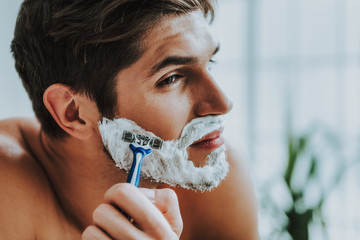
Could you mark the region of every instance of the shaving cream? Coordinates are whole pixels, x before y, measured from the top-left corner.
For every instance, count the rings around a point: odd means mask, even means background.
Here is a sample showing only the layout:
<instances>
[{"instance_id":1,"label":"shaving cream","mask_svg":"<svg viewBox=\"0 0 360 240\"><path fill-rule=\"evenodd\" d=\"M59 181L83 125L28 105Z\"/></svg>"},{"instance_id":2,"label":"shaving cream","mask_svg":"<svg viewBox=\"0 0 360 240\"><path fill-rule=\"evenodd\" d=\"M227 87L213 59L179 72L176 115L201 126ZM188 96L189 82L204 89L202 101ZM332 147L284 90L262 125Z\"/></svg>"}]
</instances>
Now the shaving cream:
<instances>
[{"instance_id":1,"label":"shaving cream","mask_svg":"<svg viewBox=\"0 0 360 240\"><path fill-rule=\"evenodd\" d=\"M224 145L216 149L206 157L206 165L199 167L195 167L194 163L188 158L187 147L204 136L223 127L223 116L208 116L194 119L183 128L180 138L176 140L164 141L161 149L153 149L151 154L146 157L142 163L141 174L145 177L158 182L166 183L172 186L179 186L184 188L203 191L213 189L227 176L229 165L226 158ZM99 128L103 143L110 154L117 167L129 172L133 161L133 154L129 147L129 143L122 141L122 135L125 130L140 134L158 138L156 135L143 129L134 122L124 118L119 118L112 120L105 118L99 122Z\"/></svg>"}]
</instances>

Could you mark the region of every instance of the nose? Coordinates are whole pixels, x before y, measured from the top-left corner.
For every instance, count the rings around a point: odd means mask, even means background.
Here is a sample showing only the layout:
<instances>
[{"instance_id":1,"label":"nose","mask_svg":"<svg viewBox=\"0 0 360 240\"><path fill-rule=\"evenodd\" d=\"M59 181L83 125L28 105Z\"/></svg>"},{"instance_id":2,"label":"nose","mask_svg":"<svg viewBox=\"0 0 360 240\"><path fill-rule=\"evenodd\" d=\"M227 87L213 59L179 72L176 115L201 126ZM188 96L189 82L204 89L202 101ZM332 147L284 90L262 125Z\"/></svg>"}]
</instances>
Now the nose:
<instances>
[{"instance_id":1,"label":"nose","mask_svg":"<svg viewBox=\"0 0 360 240\"><path fill-rule=\"evenodd\" d=\"M195 87L193 93L196 100L194 107L195 114L200 117L208 115L222 115L227 113L231 110L233 105L229 98L225 94L212 77L207 73L197 82L199 83L197 87Z\"/></svg>"}]
</instances>

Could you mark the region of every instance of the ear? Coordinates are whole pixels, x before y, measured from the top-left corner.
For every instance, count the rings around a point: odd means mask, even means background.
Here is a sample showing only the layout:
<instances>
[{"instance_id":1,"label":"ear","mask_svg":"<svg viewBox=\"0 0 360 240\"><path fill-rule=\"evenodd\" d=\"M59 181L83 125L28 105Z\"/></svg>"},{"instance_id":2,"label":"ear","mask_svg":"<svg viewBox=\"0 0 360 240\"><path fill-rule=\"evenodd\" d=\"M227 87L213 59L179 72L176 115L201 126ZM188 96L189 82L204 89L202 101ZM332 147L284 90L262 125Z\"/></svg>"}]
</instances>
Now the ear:
<instances>
[{"instance_id":1,"label":"ear","mask_svg":"<svg viewBox=\"0 0 360 240\"><path fill-rule=\"evenodd\" d=\"M49 87L45 90L43 97L43 101L45 106L54 119L61 128L70 135L77 138L84 140L88 138L93 134L95 125L95 123L97 127L97 123L99 114L95 103L89 99L86 95L82 94L78 94L71 91L70 87L62 84L54 84Z\"/></svg>"}]
</instances>

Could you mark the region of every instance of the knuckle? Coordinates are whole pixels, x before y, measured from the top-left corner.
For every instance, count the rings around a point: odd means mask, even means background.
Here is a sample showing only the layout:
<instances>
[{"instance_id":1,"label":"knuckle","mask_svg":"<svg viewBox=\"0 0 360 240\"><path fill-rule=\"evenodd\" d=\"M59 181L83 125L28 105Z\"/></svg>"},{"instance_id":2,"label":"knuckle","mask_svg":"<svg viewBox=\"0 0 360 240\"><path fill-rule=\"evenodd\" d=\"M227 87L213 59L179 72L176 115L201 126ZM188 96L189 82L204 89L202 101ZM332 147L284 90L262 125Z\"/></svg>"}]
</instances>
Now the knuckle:
<instances>
[{"instance_id":1,"label":"knuckle","mask_svg":"<svg viewBox=\"0 0 360 240\"><path fill-rule=\"evenodd\" d=\"M97 230L97 228L95 226L91 225L92 226L88 226L84 231L82 234L82 240L89 240L94 239L93 237L95 234Z\"/></svg>"},{"instance_id":2,"label":"knuckle","mask_svg":"<svg viewBox=\"0 0 360 240\"><path fill-rule=\"evenodd\" d=\"M130 184L126 183L121 183L123 184L117 184L115 189L114 193L117 197L118 195L122 196L126 196L130 192L134 190L134 186Z\"/></svg>"},{"instance_id":3,"label":"knuckle","mask_svg":"<svg viewBox=\"0 0 360 240\"><path fill-rule=\"evenodd\" d=\"M173 190L169 188L165 189L162 189L163 193L163 200L166 205L168 205L173 204L178 202L178 198L177 195L174 190Z\"/></svg>"},{"instance_id":4,"label":"knuckle","mask_svg":"<svg viewBox=\"0 0 360 240\"><path fill-rule=\"evenodd\" d=\"M160 221L156 221L156 219L152 224L153 229L156 230L161 239L166 236L167 232L169 229L169 227L165 225L164 224L164 223Z\"/></svg>"},{"instance_id":5,"label":"knuckle","mask_svg":"<svg viewBox=\"0 0 360 240\"><path fill-rule=\"evenodd\" d=\"M109 199L110 200L116 198L120 199L127 196L130 192L134 191L134 186L130 185L132 184L124 183L118 183L111 187L105 194L105 199Z\"/></svg>"},{"instance_id":6,"label":"knuckle","mask_svg":"<svg viewBox=\"0 0 360 240\"><path fill-rule=\"evenodd\" d=\"M165 232L166 231L162 232L163 233L159 236L158 237L157 239L164 240L177 240L179 239L177 235L172 231L167 231Z\"/></svg>"},{"instance_id":7,"label":"knuckle","mask_svg":"<svg viewBox=\"0 0 360 240\"><path fill-rule=\"evenodd\" d=\"M139 240L139 237L137 236L130 236L126 239L131 240ZM144 240L148 240L149 238L142 237L141 239Z\"/></svg>"},{"instance_id":8,"label":"knuckle","mask_svg":"<svg viewBox=\"0 0 360 240\"><path fill-rule=\"evenodd\" d=\"M109 205L104 203L101 204L94 210L93 215L94 216L92 216L95 223L100 221L99 220L105 215L109 208Z\"/></svg>"}]
</instances>

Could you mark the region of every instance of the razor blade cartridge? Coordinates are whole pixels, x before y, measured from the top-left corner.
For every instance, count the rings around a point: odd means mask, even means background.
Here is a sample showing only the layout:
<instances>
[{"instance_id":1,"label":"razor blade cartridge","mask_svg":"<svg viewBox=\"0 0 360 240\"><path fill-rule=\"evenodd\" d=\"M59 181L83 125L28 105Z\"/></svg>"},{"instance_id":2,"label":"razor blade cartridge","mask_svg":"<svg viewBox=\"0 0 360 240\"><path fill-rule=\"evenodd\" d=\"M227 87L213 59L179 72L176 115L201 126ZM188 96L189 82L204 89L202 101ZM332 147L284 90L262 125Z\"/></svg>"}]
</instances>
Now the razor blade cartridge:
<instances>
[{"instance_id":1,"label":"razor blade cartridge","mask_svg":"<svg viewBox=\"0 0 360 240\"><path fill-rule=\"evenodd\" d=\"M154 149L159 149L162 147L163 141L163 140L156 138L151 137L135 133L130 132L128 131L124 131L122 136L122 140L123 140L130 143L135 143L139 145L140 146L149 146Z\"/></svg>"}]
</instances>

